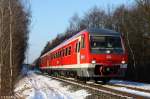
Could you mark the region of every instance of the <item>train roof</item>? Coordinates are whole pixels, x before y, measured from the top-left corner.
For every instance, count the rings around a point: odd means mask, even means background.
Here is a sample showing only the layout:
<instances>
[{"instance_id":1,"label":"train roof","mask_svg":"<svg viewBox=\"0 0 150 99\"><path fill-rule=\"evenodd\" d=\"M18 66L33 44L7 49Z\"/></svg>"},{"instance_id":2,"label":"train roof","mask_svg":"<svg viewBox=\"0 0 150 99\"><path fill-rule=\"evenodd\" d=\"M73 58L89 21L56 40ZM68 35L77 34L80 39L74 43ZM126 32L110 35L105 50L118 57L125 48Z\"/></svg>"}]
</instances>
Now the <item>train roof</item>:
<instances>
[{"instance_id":1,"label":"train roof","mask_svg":"<svg viewBox=\"0 0 150 99\"><path fill-rule=\"evenodd\" d=\"M88 28L90 29L86 29L90 34L91 35L109 35L120 36L121 34L121 33L111 30L107 29L95 28Z\"/></svg>"}]
</instances>

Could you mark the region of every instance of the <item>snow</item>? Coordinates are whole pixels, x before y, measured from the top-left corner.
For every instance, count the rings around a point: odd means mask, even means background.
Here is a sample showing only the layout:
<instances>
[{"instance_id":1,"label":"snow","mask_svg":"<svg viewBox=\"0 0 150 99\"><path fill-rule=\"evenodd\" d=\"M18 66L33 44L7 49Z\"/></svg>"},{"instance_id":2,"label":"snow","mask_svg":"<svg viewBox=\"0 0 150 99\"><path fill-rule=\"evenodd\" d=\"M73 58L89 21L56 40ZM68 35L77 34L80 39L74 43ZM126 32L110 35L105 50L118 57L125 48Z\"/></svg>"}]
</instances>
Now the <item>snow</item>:
<instances>
[{"instance_id":1,"label":"snow","mask_svg":"<svg viewBox=\"0 0 150 99\"><path fill-rule=\"evenodd\" d=\"M150 90L150 84L143 83L137 82L128 81L120 80L112 80L108 83L116 85L121 85L129 87L142 89L146 90Z\"/></svg>"},{"instance_id":2,"label":"snow","mask_svg":"<svg viewBox=\"0 0 150 99\"><path fill-rule=\"evenodd\" d=\"M19 98L32 99L82 99L86 98L86 96L90 95L87 91L83 89L75 91L75 92L69 90L70 85L66 86L62 86L62 83L59 81L55 80L51 78L36 74L33 72L31 71L27 73L27 76L26 76L19 81L15 86L14 92L16 96L21 97Z\"/></svg>"},{"instance_id":3,"label":"snow","mask_svg":"<svg viewBox=\"0 0 150 99\"><path fill-rule=\"evenodd\" d=\"M70 90L71 85L69 85L63 86L62 82L53 79L49 77L37 74L32 71L24 70L26 72L23 72L24 76L15 86L14 92L17 97L25 99L84 99L89 95L91 95L84 89L79 89L75 91ZM115 85L120 85L135 88L139 88L141 89L150 91L150 84L141 83L137 82L126 81L122 80L112 80L108 83ZM107 87L111 87L110 88L124 92L131 93L133 94L142 96L150 98L150 93L146 92L139 91L128 88L122 87L118 87L106 85L103 86ZM92 82L86 82L89 83L94 83ZM67 79L71 79L73 78L69 78ZM98 89L101 91L103 90ZM97 90L96 88L95 90ZM108 93L107 91L106 93Z\"/></svg>"},{"instance_id":4,"label":"snow","mask_svg":"<svg viewBox=\"0 0 150 99\"><path fill-rule=\"evenodd\" d=\"M150 84L143 83L137 82L128 81L120 80L112 80L108 83L115 85L120 85L128 87L137 88L150 91ZM146 97L150 98L150 93L148 92L144 92L131 89L123 87L113 87L113 86L110 88L117 90L129 93L137 95ZM111 87L106 85L105 85L107 87Z\"/></svg>"},{"instance_id":5,"label":"snow","mask_svg":"<svg viewBox=\"0 0 150 99\"><path fill-rule=\"evenodd\" d=\"M141 96L145 97L150 98L150 93L139 91L130 89L123 87L114 87L111 89L119 90L120 91L129 93Z\"/></svg>"}]
</instances>

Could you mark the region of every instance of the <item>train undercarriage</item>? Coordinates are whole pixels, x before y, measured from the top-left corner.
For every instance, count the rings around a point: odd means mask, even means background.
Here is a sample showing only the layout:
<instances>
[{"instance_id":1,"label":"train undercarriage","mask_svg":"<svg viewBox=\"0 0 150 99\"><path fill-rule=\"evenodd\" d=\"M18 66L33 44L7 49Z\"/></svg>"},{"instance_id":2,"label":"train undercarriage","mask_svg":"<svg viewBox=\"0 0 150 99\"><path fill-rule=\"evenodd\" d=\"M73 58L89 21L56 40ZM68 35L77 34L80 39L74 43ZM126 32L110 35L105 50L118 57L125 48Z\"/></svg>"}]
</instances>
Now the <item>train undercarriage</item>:
<instances>
[{"instance_id":1,"label":"train undercarriage","mask_svg":"<svg viewBox=\"0 0 150 99\"><path fill-rule=\"evenodd\" d=\"M70 68L72 69L68 68L70 69L62 68L53 68L41 69L42 72L45 72L52 76L62 76L75 78L77 79L85 82L91 80L95 80L95 82L102 81L103 85L104 84L110 81L112 79L110 78L123 77L125 75L125 71L124 69L121 73L120 65L110 66L104 66L98 65L94 65L94 67L91 66L91 68L87 67L89 68Z\"/></svg>"}]
</instances>

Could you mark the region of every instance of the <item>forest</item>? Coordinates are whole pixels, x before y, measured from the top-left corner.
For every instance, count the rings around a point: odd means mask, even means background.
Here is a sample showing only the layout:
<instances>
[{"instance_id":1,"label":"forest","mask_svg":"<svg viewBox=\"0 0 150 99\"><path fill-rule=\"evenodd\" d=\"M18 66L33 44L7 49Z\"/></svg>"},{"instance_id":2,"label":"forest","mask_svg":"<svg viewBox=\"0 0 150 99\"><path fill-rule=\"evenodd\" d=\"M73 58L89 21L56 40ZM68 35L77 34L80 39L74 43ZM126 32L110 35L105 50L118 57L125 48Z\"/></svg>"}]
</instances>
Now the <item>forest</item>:
<instances>
[{"instance_id":1,"label":"forest","mask_svg":"<svg viewBox=\"0 0 150 99\"><path fill-rule=\"evenodd\" d=\"M85 14L81 17L76 13L71 17L69 21L69 25L64 32L65 33L58 34L55 39L52 40L46 44L41 54L42 55L55 47L62 42L84 29L92 27L93 28L104 28L114 30L121 33L124 37L125 42L129 57L128 68L125 79L134 81L149 82L150 82L150 78L147 76L150 75L150 60L149 62L150 56L150 6L150 1L148 0L135 0L132 5L121 5L114 9L110 7L109 6L107 10L105 10L100 7L95 6L91 8L91 9L84 13ZM38 59L34 61L38 64L39 57Z\"/></svg>"},{"instance_id":2,"label":"forest","mask_svg":"<svg viewBox=\"0 0 150 99\"><path fill-rule=\"evenodd\" d=\"M30 13L29 9L26 5L22 0L0 0L0 93L1 99L6 99L11 97L4 97L7 96L13 96L13 93L14 85L16 82L20 73L22 64L25 58L25 53L28 46L27 45L29 31L28 27L30 22Z\"/></svg>"}]
</instances>

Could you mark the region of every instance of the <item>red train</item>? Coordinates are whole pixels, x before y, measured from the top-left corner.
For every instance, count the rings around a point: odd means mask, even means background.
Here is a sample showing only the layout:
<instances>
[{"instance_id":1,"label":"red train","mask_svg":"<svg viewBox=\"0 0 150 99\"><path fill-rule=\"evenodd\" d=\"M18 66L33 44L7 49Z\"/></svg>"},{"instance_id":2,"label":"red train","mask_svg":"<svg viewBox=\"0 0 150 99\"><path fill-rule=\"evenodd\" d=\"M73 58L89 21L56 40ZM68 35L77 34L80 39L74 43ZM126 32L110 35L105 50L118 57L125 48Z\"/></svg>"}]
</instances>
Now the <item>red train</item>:
<instances>
[{"instance_id":1,"label":"red train","mask_svg":"<svg viewBox=\"0 0 150 99\"><path fill-rule=\"evenodd\" d=\"M123 39L120 33L111 30L103 29L96 29L92 28L90 29L86 29L78 33L69 39L63 42L42 56L40 58L40 69L49 73L49 74L53 74L77 77L80 78L90 79L101 80L104 82L106 82L110 80L110 78L115 77L123 77L127 68L127 64L128 58Z\"/></svg>"}]
</instances>

